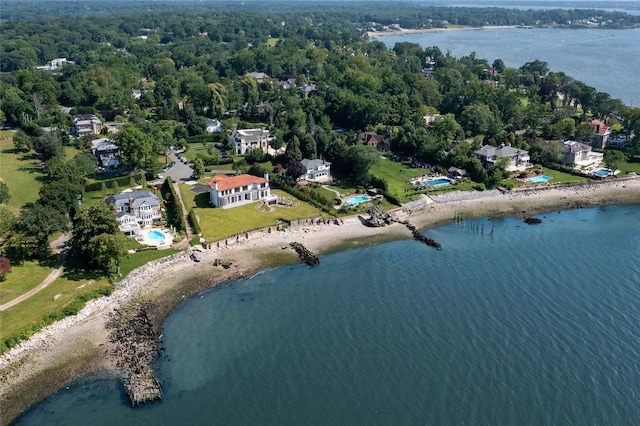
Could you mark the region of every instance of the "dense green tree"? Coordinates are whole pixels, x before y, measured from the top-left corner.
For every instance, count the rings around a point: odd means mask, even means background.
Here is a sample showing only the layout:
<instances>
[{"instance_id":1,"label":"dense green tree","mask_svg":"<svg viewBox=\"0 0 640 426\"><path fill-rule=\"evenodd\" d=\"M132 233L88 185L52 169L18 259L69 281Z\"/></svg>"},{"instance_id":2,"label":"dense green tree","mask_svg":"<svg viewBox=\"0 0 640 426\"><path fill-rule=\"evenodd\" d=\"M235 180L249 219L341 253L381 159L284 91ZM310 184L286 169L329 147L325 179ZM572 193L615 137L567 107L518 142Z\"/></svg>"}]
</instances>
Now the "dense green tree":
<instances>
[{"instance_id":1,"label":"dense green tree","mask_svg":"<svg viewBox=\"0 0 640 426\"><path fill-rule=\"evenodd\" d=\"M205 169L203 161L201 158L196 158L194 162L194 172L193 174L196 179L199 179L205 175Z\"/></svg>"},{"instance_id":2,"label":"dense green tree","mask_svg":"<svg viewBox=\"0 0 640 426\"><path fill-rule=\"evenodd\" d=\"M298 137L294 135L291 141L287 146L285 150L285 157L289 160L295 160L299 161L303 159L302 153L300 145L300 141Z\"/></svg>"},{"instance_id":3,"label":"dense green tree","mask_svg":"<svg viewBox=\"0 0 640 426\"><path fill-rule=\"evenodd\" d=\"M70 250L74 257L84 262L87 266L103 270L116 262L126 254L126 239L119 230L117 221L110 207L104 203L97 203L80 211L74 218L70 243Z\"/></svg>"},{"instance_id":4,"label":"dense green tree","mask_svg":"<svg viewBox=\"0 0 640 426\"><path fill-rule=\"evenodd\" d=\"M81 185L65 180L48 182L42 185L39 192L39 198L38 203L57 210L63 214L66 215L72 212L76 207L82 192L82 188Z\"/></svg>"},{"instance_id":5,"label":"dense green tree","mask_svg":"<svg viewBox=\"0 0 640 426\"><path fill-rule=\"evenodd\" d=\"M613 149L607 149L604 154L603 161L608 168L614 171L616 171L619 165L624 162L626 158L625 154L621 151Z\"/></svg>"},{"instance_id":6,"label":"dense green tree","mask_svg":"<svg viewBox=\"0 0 640 426\"><path fill-rule=\"evenodd\" d=\"M91 237L88 242L86 254L90 256L90 265L109 274L115 267L119 273L119 263L121 259L127 256L127 248L126 250L127 239L120 231L114 234L102 233Z\"/></svg>"},{"instance_id":7,"label":"dense green tree","mask_svg":"<svg viewBox=\"0 0 640 426\"><path fill-rule=\"evenodd\" d=\"M0 204L7 204L10 199L10 194L8 186L5 182L0 182Z\"/></svg>"},{"instance_id":8,"label":"dense green tree","mask_svg":"<svg viewBox=\"0 0 640 426\"><path fill-rule=\"evenodd\" d=\"M207 125L207 121L205 117L199 116L195 116L186 123L186 129L190 136L195 136L202 135L206 133Z\"/></svg>"},{"instance_id":9,"label":"dense green tree","mask_svg":"<svg viewBox=\"0 0 640 426\"><path fill-rule=\"evenodd\" d=\"M21 209L20 215L17 227L22 234L35 241L33 256L42 258L49 252L49 243L48 238L55 233L66 229L67 219L65 214L52 206L39 203L29 203Z\"/></svg>"},{"instance_id":10,"label":"dense green tree","mask_svg":"<svg viewBox=\"0 0 640 426\"><path fill-rule=\"evenodd\" d=\"M294 159L290 159L287 163L286 170L286 175L292 179L295 182L306 174L307 170L305 166L299 161Z\"/></svg>"},{"instance_id":11,"label":"dense green tree","mask_svg":"<svg viewBox=\"0 0 640 426\"><path fill-rule=\"evenodd\" d=\"M351 174L356 183L362 185L367 185L369 181L369 171L380 159L380 153L374 148L369 146L358 144L356 144L349 147L346 152L345 159L349 165Z\"/></svg>"},{"instance_id":12,"label":"dense green tree","mask_svg":"<svg viewBox=\"0 0 640 426\"><path fill-rule=\"evenodd\" d=\"M25 132L21 130L17 130L13 137L14 148L20 151L27 152L33 148L33 142L31 138L25 134Z\"/></svg>"},{"instance_id":13,"label":"dense green tree","mask_svg":"<svg viewBox=\"0 0 640 426\"><path fill-rule=\"evenodd\" d=\"M120 150L121 158L122 163L133 168L134 170L140 168L151 155L153 146L151 138L137 128L132 126L128 126L116 134L115 141Z\"/></svg>"}]
</instances>

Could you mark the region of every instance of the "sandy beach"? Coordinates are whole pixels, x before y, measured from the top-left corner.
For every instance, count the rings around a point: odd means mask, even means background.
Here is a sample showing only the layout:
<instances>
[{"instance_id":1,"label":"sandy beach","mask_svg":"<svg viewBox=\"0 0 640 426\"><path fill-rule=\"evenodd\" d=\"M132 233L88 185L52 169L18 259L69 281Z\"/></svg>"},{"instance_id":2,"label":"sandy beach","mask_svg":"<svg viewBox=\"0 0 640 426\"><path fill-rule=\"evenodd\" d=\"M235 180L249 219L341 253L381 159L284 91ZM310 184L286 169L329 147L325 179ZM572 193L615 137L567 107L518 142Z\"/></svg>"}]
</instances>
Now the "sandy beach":
<instances>
[{"instance_id":1,"label":"sandy beach","mask_svg":"<svg viewBox=\"0 0 640 426\"><path fill-rule=\"evenodd\" d=\"M196 252L199 262L192 261L189 252L177 253L137 269L119 283L111 296L91 301L79 314L50 325L0 357L0 418L5 425L23 410L54 392L71 380L92 371L118 370L114 344L110 342L108 325L116 313L141 301L150 306L149 317L158 334L167 315L187 299L218 284L249 277L263 269L297 262L296 253L287 246L292 242L299 242L312 252L320 255L345 249L412 237L406 227L398 223L383 227L373 228L365 226L359 216L354 216L326 224L302 223L282 231L252 233L229 244L214 245L211 249ZM470 193L454 192L446 195L422 198L392 212L398 220L406 220L421 229L442 225L461 215L466 218L506 216L521 217L550 211L589 207L605 204L640 204L640 176L572 186L539 186L503 193L496 190ZM228 268L213 265L216 258L232 265Z\"/></svg>"},{"instance_id":2,"label":"sandy beach","mask_svg":"<svg viewBox=\"0 0 640 426\"><path fill-rule=\"evenodd\" d=\"M405 29L386 31L372 31L367 33L369 38L374 38L382 36L395 35L399 35L421 33L432 33L454 31L486 30L505 29L513 29L518 27L516 26L485 26L481 27L459 27L419 29Z\"/></svg>"}]
</instances>

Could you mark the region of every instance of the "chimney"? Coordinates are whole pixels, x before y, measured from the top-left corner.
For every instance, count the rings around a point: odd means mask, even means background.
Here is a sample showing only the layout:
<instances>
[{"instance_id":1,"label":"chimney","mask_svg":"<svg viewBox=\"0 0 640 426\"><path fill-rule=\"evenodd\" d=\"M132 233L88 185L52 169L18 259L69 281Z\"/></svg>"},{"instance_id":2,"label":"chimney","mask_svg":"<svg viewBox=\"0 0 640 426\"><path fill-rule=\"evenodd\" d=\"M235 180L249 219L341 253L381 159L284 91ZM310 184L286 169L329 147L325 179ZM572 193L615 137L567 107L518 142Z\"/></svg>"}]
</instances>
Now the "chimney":
<instances>
[{"instance_id":1,"label":"chimney","mask_svg":"<svg viewBox=\"0 0 640 426\"><path fill-rule=\"evenodd\" d=\"M133 198L129 197L128 201L129 205L128 212L132 212L133 210L132 211Z\"/></svg>"},{"instance_id":2,"label":"chimney","mask_svg":"<svg viewBox=\"0 0 640 426\"><path fill-rule=\"evenodd\" d=\"M264 174L264 180L265 178L268 182L269 180L269 175L267 171L265 171Z\"/></svg>"}]
</instances>

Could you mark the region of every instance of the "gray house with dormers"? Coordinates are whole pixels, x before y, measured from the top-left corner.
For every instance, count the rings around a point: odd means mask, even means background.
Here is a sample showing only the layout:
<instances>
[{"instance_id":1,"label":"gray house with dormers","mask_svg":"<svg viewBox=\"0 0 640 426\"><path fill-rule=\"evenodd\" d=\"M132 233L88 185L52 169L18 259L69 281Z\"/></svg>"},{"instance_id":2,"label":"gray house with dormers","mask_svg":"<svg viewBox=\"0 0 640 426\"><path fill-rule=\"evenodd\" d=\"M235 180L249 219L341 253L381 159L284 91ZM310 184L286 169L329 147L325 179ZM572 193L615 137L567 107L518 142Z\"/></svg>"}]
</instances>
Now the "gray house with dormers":
<instances>
[{"instance_id":1,"label":"gray house with dormers","mask_svg":"<svg viewBox=\"0 0 640 426\"><path fill-rule=\"evenodd\" d=\"M162 219L161 206L159 198L154 194L147 190L124 193L113 195L107 198L106 203L113 207L116 214L117 221L122 225L132 225L135 223L141 225L150 225Z\"/></svg>"}]
</instances>

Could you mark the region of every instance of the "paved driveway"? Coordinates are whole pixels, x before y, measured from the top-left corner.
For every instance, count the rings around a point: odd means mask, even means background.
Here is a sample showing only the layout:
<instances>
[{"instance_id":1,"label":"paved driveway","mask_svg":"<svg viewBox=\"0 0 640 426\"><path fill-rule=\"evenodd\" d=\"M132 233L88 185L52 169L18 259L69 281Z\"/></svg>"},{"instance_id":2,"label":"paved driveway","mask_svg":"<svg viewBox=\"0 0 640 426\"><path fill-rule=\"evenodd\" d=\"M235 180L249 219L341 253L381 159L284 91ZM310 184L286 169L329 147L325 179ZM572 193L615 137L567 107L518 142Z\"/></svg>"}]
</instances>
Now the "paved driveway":
<instances>
[{"instance_id":1,"label":"paved driveway","mask_svg":"<svg viewBox=\"0 0 640 426\"><path fill-rule=\"evenodd\" d=\"M193 169L187 164L182 163L174 152L169 152L169 158L175 163L171 168L161 173L165 178L169 176L172 178L173 182L182 182L192 180Z\"/></svg>"}]
</instances>

